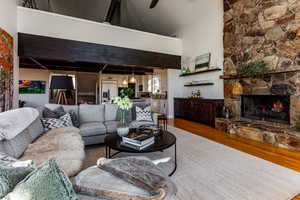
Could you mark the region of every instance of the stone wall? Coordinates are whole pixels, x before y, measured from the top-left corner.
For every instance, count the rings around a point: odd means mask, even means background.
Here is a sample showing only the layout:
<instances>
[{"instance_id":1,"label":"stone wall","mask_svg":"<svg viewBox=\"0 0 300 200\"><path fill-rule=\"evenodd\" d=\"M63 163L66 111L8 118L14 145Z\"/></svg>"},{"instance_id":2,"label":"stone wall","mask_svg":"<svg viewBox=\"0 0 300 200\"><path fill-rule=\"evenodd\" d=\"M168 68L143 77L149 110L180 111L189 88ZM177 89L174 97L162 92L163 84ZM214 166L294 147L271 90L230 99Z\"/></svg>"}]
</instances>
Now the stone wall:
<instances>
[{"instance_id":1,"label":"stone wall","mask_svg":"<svg viewBox=\"0 0 300 200\"><path fill-rule=\"evenodd\" d=\"M225 105L230 108L233 117L231 120L217 119L216 124L217 128L246 138L286 148L293 150L300 151L300 133L297 129L300 121L300 0L224 0L224 77L224 91ZM290 111L290 124L276 124L263 121L257 121L241 118L241 96L233 94L233 89L236 83L241 85L243 89L242 94L263 95L290 95L291 100ZM243 65L256 60L264 60L268 68L268 73L258 78L245 77L238 74L240 67Z\"/></svg>"},{"instance_id":2,"label":"stone wall","mask_svg":"<svg viewBox=\"0 0 300 200\"><path fill-rule=\"evenodd\" d=\"M268 64L269 70L277 70L288 69L298 65L300 65L300 0L294 0L224 0L224 9L225 7L224 21L225 25L224 30L224 45L225 59L224 68L225 74L235 74L241 65L256 60L265 60Z\"/></svg>"},{"instance_id":3,"label":"stone wall","mask_svg":"<svg viewBox=\"0 0 300 200\"><path fill-rule=\"evenodd\" d=\"M243 94L264 94L291 95L292 100L291 111L291 124L293 127L300 118L300 111L297 109L300 108L300 65L300 0L224 0L224 58L224 90L225 104L229 107L236 118L240 118L240 97L232 94L232 87L239 81L243 88ZM245 77L241 78L237 75L241 66L255 60L264 60L267 64L269 73L263 77L259 78L253 78Z\"/></svg>"}]
</instances>

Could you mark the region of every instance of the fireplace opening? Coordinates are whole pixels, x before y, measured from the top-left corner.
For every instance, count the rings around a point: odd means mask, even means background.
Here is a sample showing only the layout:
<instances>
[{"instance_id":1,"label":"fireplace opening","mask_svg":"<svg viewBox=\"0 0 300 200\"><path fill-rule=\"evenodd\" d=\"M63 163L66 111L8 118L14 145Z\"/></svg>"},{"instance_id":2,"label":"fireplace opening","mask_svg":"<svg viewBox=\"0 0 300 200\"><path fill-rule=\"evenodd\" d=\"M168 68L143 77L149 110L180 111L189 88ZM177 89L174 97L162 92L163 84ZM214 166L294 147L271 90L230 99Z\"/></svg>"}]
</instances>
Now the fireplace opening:
<instances>
[{"instance_id":1,"label":"fireplace opening","mask_svg":"<svg viewBox=\"0 0 300 200\"><path fill-rule=\"evenodd\" d=\"M268 95L242 95L241 100L241 113L242 117L247 118L266 121L281 123L285 123L289 124L290 122L290 96Z\"/></svg>"}]
</instances>

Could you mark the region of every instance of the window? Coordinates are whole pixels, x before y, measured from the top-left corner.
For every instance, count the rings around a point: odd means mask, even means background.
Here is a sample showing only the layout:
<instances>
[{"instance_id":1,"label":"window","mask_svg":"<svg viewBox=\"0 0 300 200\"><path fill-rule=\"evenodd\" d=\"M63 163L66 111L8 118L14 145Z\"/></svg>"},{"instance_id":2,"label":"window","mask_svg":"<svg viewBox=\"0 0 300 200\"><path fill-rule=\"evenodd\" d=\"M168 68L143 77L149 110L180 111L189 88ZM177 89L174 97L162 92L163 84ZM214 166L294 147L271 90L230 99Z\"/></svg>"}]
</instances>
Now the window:
<instances>
[{"instance_id":1,"label":"window","mask_svg":"<svg viewBox=\"0 0 300 200\"><path fill-rule=\"evenodd\" d=\"M154 76L148 80L148 91L154 93L160 93L160 77L158 76Z\"/></svg>"}]
</instances>

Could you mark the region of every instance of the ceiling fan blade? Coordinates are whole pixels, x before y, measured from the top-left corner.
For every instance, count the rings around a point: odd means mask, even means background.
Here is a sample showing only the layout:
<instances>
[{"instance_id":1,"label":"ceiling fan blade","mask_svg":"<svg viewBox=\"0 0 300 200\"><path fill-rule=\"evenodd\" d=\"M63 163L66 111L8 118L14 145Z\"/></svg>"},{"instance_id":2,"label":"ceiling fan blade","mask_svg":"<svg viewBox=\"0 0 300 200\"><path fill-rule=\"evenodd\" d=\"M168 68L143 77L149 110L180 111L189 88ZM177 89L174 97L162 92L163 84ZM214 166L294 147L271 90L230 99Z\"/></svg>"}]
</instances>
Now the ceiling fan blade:
<instances>
[{"instance_id":1,"label":"ceiling fan blade","mask_svg":"<svg viewBox=\"0 0 300 200\"><path fill-rule=\"evenodd\" d=\"M152 0L152 1L150 5L150 9L152 9L156 6L159 1L160 0Z\"/></svg>"}]
</instances>

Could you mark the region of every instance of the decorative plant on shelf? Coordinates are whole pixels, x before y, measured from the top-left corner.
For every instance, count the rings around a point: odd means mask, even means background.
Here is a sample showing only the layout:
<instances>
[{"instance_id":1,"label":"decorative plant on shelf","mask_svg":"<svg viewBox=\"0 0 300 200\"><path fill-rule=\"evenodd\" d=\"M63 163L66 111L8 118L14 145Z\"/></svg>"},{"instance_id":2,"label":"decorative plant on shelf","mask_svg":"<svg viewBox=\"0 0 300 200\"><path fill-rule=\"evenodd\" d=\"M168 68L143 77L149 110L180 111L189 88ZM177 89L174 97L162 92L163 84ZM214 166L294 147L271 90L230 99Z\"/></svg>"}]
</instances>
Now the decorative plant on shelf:
<instances>
[{"instance_id":1,"label":"decorative plant on shelf","mask_svg":"<svg viewBox=\"0 0 300 200\"><path fill-rule=\"evenodd\" d=\"M257 60L259 61L254 61L249 63L242 66L241 67L239 71L241 75L244 75L250 77L257 77L261 76L268 71L267 66L266 68L266 63L262 60Z\"/></svg>"},{"instance_id":2,"label":"decorative plant on shelf","mask_svg":"<svg viewBox=\"0 0 300 200\"><path fill-rule=\"evenodd\" d=\"M126 112L128 112L133 106L133 104L128 97L117 97L113 99L113 103L114 103L118 106L120 115L120 125L118 127L117 131L119 135L120 136L124 136L128 134L129 132L129 128L126 124Z\"/></svg>"},{"instance_id":3,"label":"decorative plant on shelf","mask_svg":"<svg viewBox=\"0 0 300 200\"><path fill-rule=\"evenodd\" d=\"M135 94L134 95L134 90L131 88L125 88L121 90L121 97L124 98L124 97L133 98Z\"/></svg>"},{"instance_id":4,"label":"decorative plant on shelf","mask_svg":"<svg viewBox=\"0 0 300 200\"><path fill-rule=\"evenodd\" d=\"M184 75L192 73L190 69L188 68L190 67L185 68L184 66L181 70L181 75Z\"/></svg>"}]
</instances>

